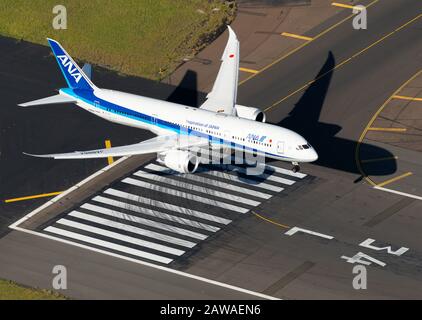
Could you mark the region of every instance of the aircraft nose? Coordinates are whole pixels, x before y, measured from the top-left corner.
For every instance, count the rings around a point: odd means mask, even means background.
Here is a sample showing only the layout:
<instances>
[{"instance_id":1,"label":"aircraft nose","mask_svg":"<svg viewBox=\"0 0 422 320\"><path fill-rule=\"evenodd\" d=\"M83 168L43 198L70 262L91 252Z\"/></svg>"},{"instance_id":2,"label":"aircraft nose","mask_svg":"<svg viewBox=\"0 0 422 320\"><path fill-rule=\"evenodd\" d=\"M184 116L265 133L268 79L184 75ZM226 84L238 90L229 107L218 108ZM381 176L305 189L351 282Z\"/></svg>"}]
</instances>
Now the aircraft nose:
<instances>
[{"instance_id":1,"label":"aircraft nose","mask_svg":"<svg viewBox=\"0 0 422 320\"><path fill-rule=\"evenodd\" d=\"M309 150L309 158L310 162L316 161L318 159L318 155L316 151L314 149L310 149L312 150Z\"/></svg>"}]
</instances>

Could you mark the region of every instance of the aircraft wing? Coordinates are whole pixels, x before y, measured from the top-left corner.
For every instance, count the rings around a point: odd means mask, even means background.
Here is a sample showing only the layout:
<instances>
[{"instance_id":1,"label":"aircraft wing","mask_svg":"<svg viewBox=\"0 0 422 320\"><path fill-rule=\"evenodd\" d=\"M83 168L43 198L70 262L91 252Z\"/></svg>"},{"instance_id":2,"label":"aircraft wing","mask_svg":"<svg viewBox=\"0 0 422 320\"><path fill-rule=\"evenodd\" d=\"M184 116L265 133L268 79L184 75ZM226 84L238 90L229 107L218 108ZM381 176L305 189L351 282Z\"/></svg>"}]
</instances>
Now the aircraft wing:
<instances>
[{"instance_id":1,"label":"aircraft wing","mask_svg":"<svg viewBox=\"0 0 422 320\"><path fill-rule=\"evenodd\" d=\"M207 96L207 99L200 108L207 110L234 115L236 111L235 107L237 95L239 60L239 42L233 30L228 25L229 34L229 38L221 59L222 63L216 79L212 89Z\"/></svg>"},{"instance_id":2,"label":"aircraft wing","mask_svg":"<svg viewBox=\"0 0 422 320\"><path fill-rule=\"evenodd\" d=\"M68 153L48 154L41 155L25 153L27 155L36 157L60 159L86 159L95 158L116 157L154 153L158 153L174 149L188 149L197 146L204 146L208 144L208 139L192 136L181 136L177 134L172 135L158 136L142 142L134 144L123 146L92 150L84 151L77 151Z\"/></svg>"}]
</instances>

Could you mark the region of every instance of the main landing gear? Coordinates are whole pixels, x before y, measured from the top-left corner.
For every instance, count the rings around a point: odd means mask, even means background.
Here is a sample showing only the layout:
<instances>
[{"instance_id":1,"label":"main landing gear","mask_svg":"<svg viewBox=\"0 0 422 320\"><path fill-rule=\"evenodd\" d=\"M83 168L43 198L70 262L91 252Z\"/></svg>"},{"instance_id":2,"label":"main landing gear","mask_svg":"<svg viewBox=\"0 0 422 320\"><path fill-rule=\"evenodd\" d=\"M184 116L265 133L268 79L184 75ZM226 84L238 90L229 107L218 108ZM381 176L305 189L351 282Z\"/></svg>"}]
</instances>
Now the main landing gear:
<instances>
[{"instance_id":1,"label":"main landing gear","mask_svg":"<svg viewBox=\"0 0 422 320\"><path fill-rule=\"evenodd\" d=\"M300 171L300 167L298 163L299 162L292 162L293 167L292 170L295 174L296 173Z\"/></svg>"}]
</instances>

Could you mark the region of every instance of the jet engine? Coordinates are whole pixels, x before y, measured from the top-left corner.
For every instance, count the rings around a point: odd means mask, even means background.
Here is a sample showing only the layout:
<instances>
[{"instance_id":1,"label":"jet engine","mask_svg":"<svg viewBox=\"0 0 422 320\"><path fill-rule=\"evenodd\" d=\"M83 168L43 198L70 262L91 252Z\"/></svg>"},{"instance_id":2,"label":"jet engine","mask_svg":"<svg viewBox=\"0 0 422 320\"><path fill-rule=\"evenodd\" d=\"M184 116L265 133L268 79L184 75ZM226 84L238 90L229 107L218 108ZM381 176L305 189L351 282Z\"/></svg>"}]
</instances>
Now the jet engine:
<instances>
[{"instance_id":1,"label":"jet engine","mask_svg":"<svg viewBox=\"0 0 422 320\"><path fill-rule=\"evenodd\" d=\"M264 122L266 121L266 117L265 113L261 110L257 108L250 107L239 105L235 106L238 117L256 121L260 122Z\"/></svg>"},{"instance_id":2,"label":"jet engine","mask_svg":"<svg viewBox=\"0 0 422 320\"><path fill-rule=\"evenodd\" d=\"M189 152L180 150L173 150L160 154L159 155L157 161L164 164L167 167L171 169L180 173L194 173L197 169L199 164L199 160L197 156Z\"/></svg>"}]
</instances>

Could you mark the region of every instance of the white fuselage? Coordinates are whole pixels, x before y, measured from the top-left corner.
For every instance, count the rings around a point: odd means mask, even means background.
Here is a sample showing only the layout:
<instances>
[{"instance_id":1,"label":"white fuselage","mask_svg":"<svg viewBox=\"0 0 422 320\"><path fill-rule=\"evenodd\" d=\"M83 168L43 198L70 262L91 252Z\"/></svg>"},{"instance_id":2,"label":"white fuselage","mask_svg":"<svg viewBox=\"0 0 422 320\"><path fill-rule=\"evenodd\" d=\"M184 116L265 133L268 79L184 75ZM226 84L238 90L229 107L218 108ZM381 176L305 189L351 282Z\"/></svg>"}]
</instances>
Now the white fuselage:
<instances>
[{"instance_id":1,"label":"white fuselage","mask_svg":"<svg viewBox=\"0 0 422 320\"><path fill-rule=\"evenodd\" d=\"M229 115L186 106L174 103L136 95L112 90L102 89L95 90L93 94L85 96L79 92L67 88L60 90L60 93L76 99L79 106L96 115L112 122L143 129L149 130L158 135L175 132L181 135L182 131L191 135L206 137L210 140L211 144L221 144L221 140L243 147L246 151L265 153L266 157L292 162L311 162L317 160L317 154L304 138L293 131L270 124L264 123Z\"/></svg>"}]
</instances>

